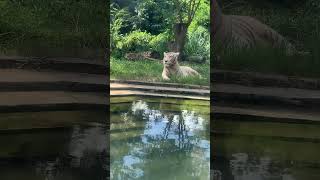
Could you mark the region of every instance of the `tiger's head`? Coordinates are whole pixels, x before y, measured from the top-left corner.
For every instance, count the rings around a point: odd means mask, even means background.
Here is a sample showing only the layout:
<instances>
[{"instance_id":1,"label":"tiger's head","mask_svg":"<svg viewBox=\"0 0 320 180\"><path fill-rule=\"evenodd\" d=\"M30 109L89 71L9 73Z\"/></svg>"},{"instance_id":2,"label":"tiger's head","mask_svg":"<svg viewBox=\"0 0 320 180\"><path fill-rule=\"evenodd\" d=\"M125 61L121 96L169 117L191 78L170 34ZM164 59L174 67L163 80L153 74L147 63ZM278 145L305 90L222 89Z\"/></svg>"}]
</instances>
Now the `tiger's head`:
<instances>
[{"instance_id":1,"label":"tiger's head","mask_svg":"<svg viewBox=\"0 0 320 180\"><path fill-rule=\"evenodd\" d=\"M178 52L164 52L164 54L163 63L165 67L171 67L177 64L178 64L178 60L180 53Z\"/></svg>"}]
</instances>

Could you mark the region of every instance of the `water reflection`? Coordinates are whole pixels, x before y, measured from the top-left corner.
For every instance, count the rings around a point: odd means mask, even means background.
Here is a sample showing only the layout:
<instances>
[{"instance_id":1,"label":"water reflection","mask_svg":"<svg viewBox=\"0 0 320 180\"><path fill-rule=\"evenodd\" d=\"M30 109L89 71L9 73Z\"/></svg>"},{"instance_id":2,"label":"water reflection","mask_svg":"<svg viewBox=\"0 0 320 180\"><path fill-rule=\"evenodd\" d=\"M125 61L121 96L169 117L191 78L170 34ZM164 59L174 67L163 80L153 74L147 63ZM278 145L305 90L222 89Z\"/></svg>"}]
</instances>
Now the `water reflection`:
<instances>
[{"instance_id":1,"label":"water reflection","mask_svg":"<svg viewBox=\"0 0 320 180\"><path fill-rule=\"evenodd\" d=\"M127 112L123 112L120 114L114 114L110 117L113 118L120 115L121 126L119 122L111 124L111 179L180 179L209 179L210 144L208 128L209 124L209 120L204 118L195 111L181 110L159 110L162 104L152 104L139 100L132 103ZM121 138L121 135L126 135L125 139Z\"/></svg>"},{"instance_id":2,"label":"water reflection","mask_svg":"<svg viewBox=\"0 0 320 180\"><path fill-rule=\"evenodd\" d=\"M54 131L34 133L31 134L34 139L26 141L24 148L16 151L19 152L29 152L33 149L37 149L38 152L32 153L33 155L27 159L25 159L24 155L14 154L10 155L10 157L1 157L0 166L1 167L0 176L2 180L12 179L41 180L64 180L77 179L81 180L90 179L94 179L98 180L107 178L108 174L107 159L108 150L107 143L107 128L100 124L96 124L89 127L75 126L68 130L60 131ZM58 137L63 133L64 138L52 142L55 149L50 152L45 152L39 151L39 148L34 148L33 146L39 146L37 139L39 139L43 136L48 137ZM15 136L29 136L24 134L18 134ZM43 147L51 142L43 142ZM14 142L11 144L18 144Z\"/></svg>"},{"instance_id":3,"label":"water reflection","mask_svg":"<svg viewBox=\"0 0 320 180\"><path fill-rule=\"evenodd\" d=\"M215 180L229 179L236 180L296 180L290 173L290 168L288 168L279 161L277 161L268 157L260 156L262 157L250 156L246 153L236 153L232 154L232 158L228 160L227 167L220 167L220 170L213 170L213 174ZM228 168L231 172L231 177L227 175L228 171Z\"/></svg>"}]
</instances>

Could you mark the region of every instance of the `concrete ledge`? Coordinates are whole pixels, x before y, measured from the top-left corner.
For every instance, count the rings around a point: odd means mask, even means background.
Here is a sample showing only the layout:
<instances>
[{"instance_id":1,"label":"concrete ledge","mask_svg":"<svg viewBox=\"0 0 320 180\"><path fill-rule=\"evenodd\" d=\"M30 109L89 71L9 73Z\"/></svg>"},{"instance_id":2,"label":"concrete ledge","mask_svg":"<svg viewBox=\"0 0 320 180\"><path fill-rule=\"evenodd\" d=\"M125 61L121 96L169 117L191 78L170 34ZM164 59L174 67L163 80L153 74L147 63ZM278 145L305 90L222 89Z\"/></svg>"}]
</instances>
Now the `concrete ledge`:
<instances>
[{"instance_id":1,"label":"concrete ledge","mask_svg":"<svg viewBox=\"0 0 320 180\"><path fill-rule=\"evenodd\" d=\"M296 123L320 123L320 113L315 111L314 112L310 111L306 112L301 110L300 111L287 109L280 109L254 108L250 107L246 108L240 107L229 107L215 106L211 106L211 111L213 119L222 119L235 120L239 120L263 122L263 121L270 122Z\"/></svg>"},{"instance_id":2,"label":"concrete ledge","mask_svg":"<svg viewBox=\"0 0 320 180\"><path fill-rule=\"evenodd\" d=\"M142 91L130 90L110 90L110 96L113 97L118 97L133 96L137 95L138 96L155 97L172 98L184 99L188 99L203 100L210 101L210 97L199 96L187 95L168 94L162 93L163 94L147 92Z\"/></svg>"},{"instance_id":3,"label":"concrete ledge","mask_svg":"<svg viewBox=\"0 0 320 180\"><path fill-rule=\"evenodd\" d=\"M4 92L0 93L0 112L19 112L38 111L61 110L77 110L81 109L85 110L98 109L105 109L107 112L108 101L106 95L97 93L93 93L85 92L86 93L78 92L73 92L51 91L50 92L44 91L34 91L30 92Z\"/></svg>"},{"instance_id":4,"label":"concrete ledge","mask_svg":"<svg viewBox=\"0 0 320 180\"><path fill-rule=\"evenodd\" d=\"M320 107L320 91L316 90L311 90L291 88L285 88L263 87L250 87L238 85L230 84L215 84L213 88L212 99L213 99L212 103L216 103L218 104L221 102L235 103L258 104L281 106L304 107L308 108L312 107L315 108Z\"/></svg>"},{"instance_id":5,"label":"concrete ledge","mask_svg":"<svg viewBox=\"0 0 320 180\"><path fill-rule=\"evenodd\" d=\"M140 85L124 83L111 83L110 85L110 89L113 90L134 90L139 91L156 93L161 94L167 94L192 95L205 96L209 97L210 95L210 90L198 89L192 89L177 87L156 86L144 85Z\"/></svg>"},{"instance_id":6,"label":"concrete ledge","mask_svg":"<svg viewBox=\"0 0 320 180\"><path fill-rule=\"evenodd\" d=\"M32 133L32 130L38 132L42 130L48 130L57 128L61 128L72 127L78 124L85 125L89 125L93 124L96 125L97 123L104 124L108 116L107 110L94 110L90 111L82 110L76 110L72 111L54 111L32 112L26 112L4 113L0 113L0 134L16 133L20 133L27 132Z\"/></svg>"},{"instance_id":7,"label":"concrete ledge","mask_svg":"<svg viewBox=\"0 0 320 180\"><path fill-rule=\"evenodd\" d=\"M64 111L83 110L103 110L108 111L108 105L103 104L85 103L57 103L55 104L35 104L15 105L8 106L4 105L0 105L0 113L19 112L32 112L51 111L59 111L57 110Z\"/></svg>"},{"instance_id":8,"label":"concrete ledge","mask_svg":"<svg viewBox=\"0 0 320 180\"><path fill-rule=\"evenodd\" d=\"M194 99L210 101L210 90L206 89L201 89L199 88L197 89L195 88L200 86L193 86L193 88L188 89L190 88L183 87L183 85L177 84L165 84L162 87L163 83L144 83L140 81L118 81L112 80L110 86L110 96L113 97L131 96L133 95L153 97L166 97L184 99Z\"/></svg>"},{"instance_id":9,"label":"concrete ledge","mask_svg":"<svg viewBox=\"0 0 320 180\"><path fill-rule=\"evenodd\" d=\"M107 75L108 69L107 63L106 62L102 62L99 60L86 59L66 58L43 58L23 57L0 57L0 69L44 69L49 70L47 69L59 71L76 72L96 74L102 74Z\"/></svg>"},{"instance_id":10,"label":"concrete ledge","mask_svg":"<svg viewBox=\"0 0 320 180\"><path fill-rule=\"evenodd\" d=\"M119 83L124 84L141 85L149 86L160 87L165 87L180 88L193 89L210 90L210 87L208 86L193 85L185 84L172 83L158 82L150 82L134 80L124 80L112 79L111 78L110 83Z\"/></svg>"},{"instance_id":11,"label":"concrete ledge","mask_svg":"<svg viewBox=\"0 0 320 180\"><path fill-rule=\"evenodd\" d=\"M100 92L107 93L109 88L107 85L99 84L82 83L76 82L66 82L63 81L59 82L18 82L20 83L12 82L0 82L0 92L4 92L11 91L13 92L18 91L61 91L82 92Z\"/></svg>"},{"instance_id":12,"label":"concrete ledge","mask_svg":"<svg viewBox=\"0 0 320 180\"><path fill-rule=\"evenodd\" d=\"M235 71L216 69L212 69L211 72L211 81L213 82L213 86L216 83L225 83L242 85L247 86L266 86L273 87L294 88L309 89L320 90L320 79L304 78L301 77L287 76L273 74L269 74L253 72L249 72Z\"/></svg>"},{"instance_id":13,"label":"concrete ledge","mask_svg":"<svg viewBox=\"0 0 320 180\"><path fill-rule=\"evenodd\" d=\"M28 70L6 69L0 69L0 91L44 91L42 90L51 91L57 90L72 91L77 91L106 92L108 89L108 81L106 76L102 75L98 75L83 73L77 73L55 72L41 72Z\"/></svg>"}]
</instances>

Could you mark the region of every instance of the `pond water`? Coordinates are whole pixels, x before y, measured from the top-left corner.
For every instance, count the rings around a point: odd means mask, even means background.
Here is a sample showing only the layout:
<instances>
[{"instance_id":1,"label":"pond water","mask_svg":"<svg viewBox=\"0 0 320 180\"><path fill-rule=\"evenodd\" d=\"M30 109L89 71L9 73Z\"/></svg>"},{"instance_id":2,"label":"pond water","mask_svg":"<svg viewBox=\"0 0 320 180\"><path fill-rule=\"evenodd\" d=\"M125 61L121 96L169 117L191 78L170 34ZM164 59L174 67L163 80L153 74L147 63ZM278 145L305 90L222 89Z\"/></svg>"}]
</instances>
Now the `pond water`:
<instances>
[{"instance_id":1,"label":"pond water","mask_svg":"<svg viewBox=\"0 0 320 180\"><path fill-rule=\"evenodd\" d=\"M114 100L111 105L110 144L110 175L113 180L139 179L154 180L200 180L209 179L210 173L210 142L209 111L208 102L183 101L164 99L155 99L137 98L133 100L124 99L120 100Z\"/></svg>"},{"instance_id":2,"label":"pond water","mask_svg":"<svg viewBox=\"0 0 320 180\"><path fill-rule=\"evenodd\" d=\"M79 113L77 119L73 118L74 122L66 127L60 128L29 129L21 130L0 130L0 141L2 144L0 150L0 179L3 180L88 180L104 180L109 176L108 157L109 152L107 134L108 128L104 122L77 123L77 121L83 117L88 117L84 114ZM26 123L18 122L23 113L14 113L5 115L11 117L15 128L19 128L17 124L21 124L24 128ZM46 113L39 114L33 113L31 114L25 113L25 121L33 121L29 117L41 117ZM105 121L107 113L100 113L100 119L96 116L90 116L97 119L90 119L90 121ZM53 119L49 122L42 122L46 119L38 119L44 125L51 123L57 125ZM13 127L7 121L5 125ZM63 112L64 116L68 113ZM52 115L53 112L47 112ZM65 123L71 123L67 121ZM34 125L40 125L34 123Z\"/></svg>"},{"instance_id":3,"label":"pond water","mask_svg":"<svg viewBox=\"0 0 320 180\"><path fill-rule=\"evenodd\" d=\"M289 123L248 121L219 120L214 121L215 132L212 138L213 145L212 152L211 168L213 169L213 178L216 180L320 180L320 124Z\"/></svg>"}]
</instances>

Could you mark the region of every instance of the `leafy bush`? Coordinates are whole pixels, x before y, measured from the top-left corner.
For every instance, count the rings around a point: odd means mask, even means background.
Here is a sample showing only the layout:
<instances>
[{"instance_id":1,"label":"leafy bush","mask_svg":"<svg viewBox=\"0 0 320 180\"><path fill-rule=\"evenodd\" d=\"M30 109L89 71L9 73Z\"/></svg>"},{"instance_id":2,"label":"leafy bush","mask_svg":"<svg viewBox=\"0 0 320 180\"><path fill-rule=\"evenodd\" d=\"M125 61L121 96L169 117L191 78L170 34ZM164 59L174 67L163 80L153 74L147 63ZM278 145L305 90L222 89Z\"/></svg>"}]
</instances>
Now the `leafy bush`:
<instances>
[{"instance_id":1,"label":"leafy bush","mask_svg":"<svg viewBox=\"0 0 320 180\"><path fill-rule=\"evenodd\" d=\"M188 41L185 48L185 53L190 56L202 56L209 60L210 56L210 35L209 31L205 28L201 26L199 26L195 31L191 32L188 33Z\"/></svg>"},{"instance_id":2,"label":"leafy bush","mask_svg":"<svg viewBox=\"0 0 320 180\"><path fill-rule=\"evenodd\" d=\"M192 32L196 30L199 26L203 26L204 27L209 28L210 24L210 2L205 0L200 2L199 8L195 15L193 20L188 28L189 32Z\"/></svg>"},{"instance_id":3,"label":"leafy bush","mask_svg":"<svg viewBox=\"0 0 320 180\"><path fill-rule=\"evenodd\" d=\"M168 10L170 7L170 1L166 0L138 0L136 5L134 14L135 18L134 24L136 28L136 29L140 29L144 31L150 32L151 34L155 35L165 31L170 25L168 18L171 16L167 16Z\"/></svg>"},{"instance_id":4,"label":"leafy bush","mask_svg":"<svg viewBox=\"0 0 320 180\"><path fill-rule=\"evenodd\" d=\"M163 52L168 51L167 43L168 43L169 38L169 34L168 32L164 32L154 36L153 37L150 42L149 45L153 51L160 52L158 53L163 54Z\"/></svg>"},{"instance_id":5,"label":"leafy bush","mask_svg":"<svg viewBox=\"0 0 320 180\"><path fill-rule=\"evenodd\" d=\"M110 46L112 50L115 50L117 43L122 41L123 37L122 33L122 29L127 27L128 25L128 19L130 16L130 15L127 9L121 9L114 4L111 4L111 15L110 34Z\"/></svg>"},{"instance_id":6,"label":"leafy bush","mask_svg":"<svg viewBox=\"0 0 320 180\"><path fill-rule=\"evenodd\" d=\"M150 50L149 42L151 41L153 36L149 33L140 31L141 30L137 30L131 32L122 38L122 40L118 42L116 46L119 50L127 52L134 52L145 51Z\"/></svg>"},{"instance_id":7,"label":"leafy bush","mask_svg":"<svg viewBox=\"0 0 320 180\"><path fill-rule=\"evenodd\" d=\"M169 49L167 49L167 44L169 37L169 33L165 32L157 35L151 35L151 34L144 31L137 30L125 35L120 35L116 36L117 38L118 39L113 38L115 44L113 50L115 51L114 54L122 54L128 52L136 52L147 51L151 50L157 52L161 54Z\"/></svg>"}]
</instances>

